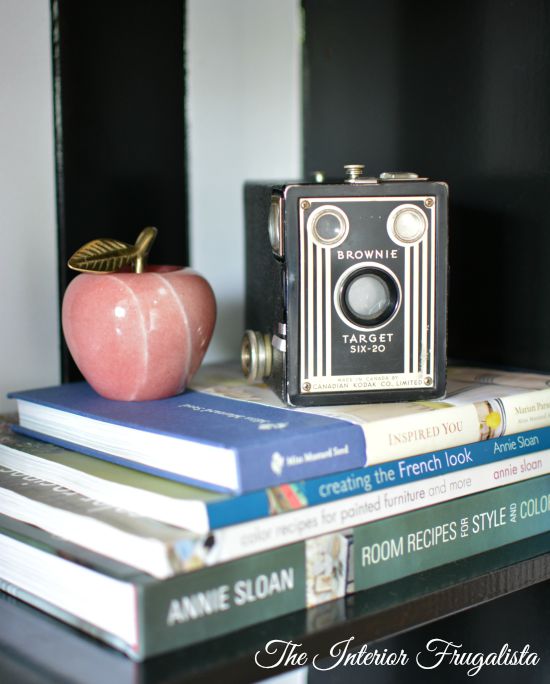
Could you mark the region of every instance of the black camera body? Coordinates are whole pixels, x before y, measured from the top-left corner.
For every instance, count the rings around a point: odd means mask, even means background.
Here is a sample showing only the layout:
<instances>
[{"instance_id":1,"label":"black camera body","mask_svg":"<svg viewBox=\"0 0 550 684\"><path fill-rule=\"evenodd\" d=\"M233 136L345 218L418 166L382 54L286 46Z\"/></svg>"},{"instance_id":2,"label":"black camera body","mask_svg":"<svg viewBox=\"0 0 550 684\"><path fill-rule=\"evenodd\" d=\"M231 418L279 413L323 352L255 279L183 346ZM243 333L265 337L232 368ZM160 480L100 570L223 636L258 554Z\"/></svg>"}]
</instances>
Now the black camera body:
<instances>
[{"instance_id":1,"label":"black camera body","mask_svg":"<svg viewBox=\"0 0 550 684\"><path fill-rule=\"evenodd\" d=\"M246 327L241 354L243 370L251 381L263 379L287 405L302 406L433 399L444 395L446 378L446 343L448 187L444 182L433 182L409 173L385 173L376 178L363 177L361 165L346 167L347 177L340 183L247 183L245 187L246 237Z\"/></svg>"}]
</instances>

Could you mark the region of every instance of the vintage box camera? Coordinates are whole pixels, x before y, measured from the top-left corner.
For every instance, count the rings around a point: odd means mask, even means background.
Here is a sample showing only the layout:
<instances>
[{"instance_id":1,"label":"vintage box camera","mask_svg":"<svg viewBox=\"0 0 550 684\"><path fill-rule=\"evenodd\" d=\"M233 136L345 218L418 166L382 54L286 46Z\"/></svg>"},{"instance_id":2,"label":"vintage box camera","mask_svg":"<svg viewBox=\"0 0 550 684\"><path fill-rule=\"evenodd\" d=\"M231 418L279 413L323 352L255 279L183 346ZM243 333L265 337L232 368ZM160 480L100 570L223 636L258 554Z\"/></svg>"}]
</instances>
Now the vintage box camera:
<instances>
[{"instance_id":1,"label":"vintage box camera","mask_svg":"<svg viewBox=\"0 0 550 684\"><path fill-rule=\"evenodd\" d=\"M408 173L383 173L378 178L364 177L362 165L347 166L344 182L263 184L247 183L245 187L246 233L246 328L241 351L242 369L251 381L264 379L286 404L300 406L428 399L444 396L446 375L447 185Z\"/></svg>"}]
</instances>

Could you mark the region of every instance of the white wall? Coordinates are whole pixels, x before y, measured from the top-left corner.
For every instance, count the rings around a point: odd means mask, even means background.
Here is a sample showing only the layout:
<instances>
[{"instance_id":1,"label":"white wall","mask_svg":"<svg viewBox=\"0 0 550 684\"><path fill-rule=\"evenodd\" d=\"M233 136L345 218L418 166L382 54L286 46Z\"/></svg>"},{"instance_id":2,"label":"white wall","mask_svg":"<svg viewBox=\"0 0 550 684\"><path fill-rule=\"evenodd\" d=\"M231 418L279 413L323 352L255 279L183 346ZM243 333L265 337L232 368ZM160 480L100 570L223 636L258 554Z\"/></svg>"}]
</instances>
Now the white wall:
<instances>
[{"instance_id":1,"label":"white wall","mask_svg":"<svg viewBox=\"0 0 550 684\"><path fill-rule=\"evenodd\" d=\"M191 251L192 265L209 279L217 296L219 310L218 323L208 359L238 358L243 322L244 277L244 241L242 183L247 179L299 177L301 168L300 71L301 26L299 0L187 0L187 70ZM14 402L4 399L7 391L54 384L60 380L57 287L57 267L49 0L0 0L0 338L0 411L14 410Z\"/></svg>"},{"instance_id":2,"label":"white wall","mask_svg":"<svg viewBox=\"0 0 550 684\"><path fill-rule=\"evenodd\" d=\"M242 188L244 180L298 178L301 171L301 17L299 0L187 0L187 118L188 122L191 242L191 264L211 282L218 301L218 322L207 360L238 358L243 328L244 271L244 234Z\"/></svg>"},{"instance_id":3,"label":"white wall","mask_svg":"<svg viewBox=\"0 0 550 684\"><path fill-rule=\"evenodd\" d=\"M52 104L52 90L49 1L45 0L0 0L0 305L0 411L14 410L15 402L4 399L7 391L57 383L60 377L57 299L57 260L55 209Z\"/></svg>"}]
</instances>

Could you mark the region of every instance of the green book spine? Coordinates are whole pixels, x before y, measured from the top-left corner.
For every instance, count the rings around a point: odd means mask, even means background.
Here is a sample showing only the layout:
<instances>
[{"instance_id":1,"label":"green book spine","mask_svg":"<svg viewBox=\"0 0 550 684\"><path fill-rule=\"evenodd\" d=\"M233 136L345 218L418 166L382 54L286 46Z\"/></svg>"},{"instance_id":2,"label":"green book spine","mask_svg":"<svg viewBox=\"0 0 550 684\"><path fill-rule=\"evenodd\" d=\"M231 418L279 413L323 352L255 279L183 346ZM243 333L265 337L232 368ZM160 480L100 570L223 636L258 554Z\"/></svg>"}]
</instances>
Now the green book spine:
<instances>
[{"instance_id":1,"label":"green book spine","mask_svg":"<svg viewBox=\"0 0 550 684\"><path fill-rule=\"evenodd\" d=\"M211 638L301 609L306 607L305 555L303 543L298 543L244 559L159 582L142 585L139 590L141 651L146 656L181 647Z\"/></svg>"},{"instance_id":2,"label":"green book spine","mask_svg":"<svg viewBox=\"0 0 550 684\"><path fill-rule=\"evenodd\" d=\"M354 566L355 590L359 591L493 549L550 530L550 476L544 476L506 486L357 527L354 534Z\"/></svg>"}]
</instances>

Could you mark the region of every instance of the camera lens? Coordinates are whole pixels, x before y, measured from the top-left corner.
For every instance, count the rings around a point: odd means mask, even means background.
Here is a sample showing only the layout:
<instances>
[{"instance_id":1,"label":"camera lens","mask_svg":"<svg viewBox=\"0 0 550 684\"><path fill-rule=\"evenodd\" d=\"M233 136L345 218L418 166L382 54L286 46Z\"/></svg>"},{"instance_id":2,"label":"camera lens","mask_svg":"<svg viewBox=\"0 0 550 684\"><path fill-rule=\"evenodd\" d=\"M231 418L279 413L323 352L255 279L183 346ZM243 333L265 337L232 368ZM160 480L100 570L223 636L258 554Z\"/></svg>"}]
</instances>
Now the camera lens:
<instances>
[{"instance_id":1,"label":"camera lens","mask_svg":"<svg viewBox=\"0 0 550 684\"><path fill-rule=\"evenodd\" d=\"M339 244L346 238L349 228L349 223L346 214L338 207L331 205L324 205L314 210L311 214L308 220L308 229L314 241L321 246L326 247L333 247Z\"/></svg>"},{"instance_id":2,"label":"camera lens","mask_svg":"<svg viewBox=\"0 0 550 684\"><path fill-rule=\"evenodd\" d=\"M354 272L343 285L341 293L341 306L344 313L352 322L362 326L370 327L382 324L390 318L396 310L399 298L398 289L393 279L389 273L373 267L369 267Z\"/></svg>"},{"instance_id":3,"label":"camera lens","mask_svg":"<svg viewBox=\"0 0 550 684\"><path fill-rule=\"evenodd\" d=\"M350 284L346 291L346 304L355 316L367 321L377 318L388 306L390 299L389 289L386 283L379 277L375 275L369 274L357 278Z\"/></svg>"}]
</instances>

